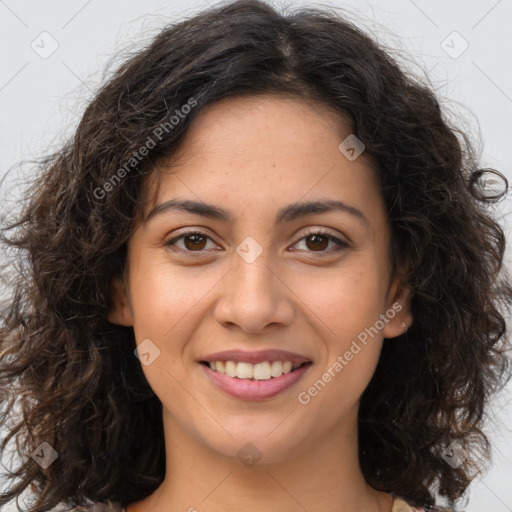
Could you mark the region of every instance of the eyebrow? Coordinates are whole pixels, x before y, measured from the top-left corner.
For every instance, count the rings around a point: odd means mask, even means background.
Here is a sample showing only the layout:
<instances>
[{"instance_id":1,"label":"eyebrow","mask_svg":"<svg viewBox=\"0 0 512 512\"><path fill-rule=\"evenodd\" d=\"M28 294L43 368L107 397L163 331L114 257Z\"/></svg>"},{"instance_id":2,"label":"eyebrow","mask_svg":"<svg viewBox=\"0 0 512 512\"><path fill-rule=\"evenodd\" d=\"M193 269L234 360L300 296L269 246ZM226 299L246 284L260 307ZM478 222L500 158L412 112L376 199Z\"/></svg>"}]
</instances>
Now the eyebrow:
<instances>
[{"instance_id":1,"label":"eyebrow","mask_svg":"<svg viewBox=\"0 0 512 512\"><path fill-rule=\"evenodd\" d=\"M311 215L339 211L352 215L367 225L369 224L368 218L364 215L362 211L355 207L338 200L333 200L325 199L315 201L301 202L293 203L282 208L277 213L275 219L275 224L286 222L290 222L297 219ZM170 211L182 211L220 221L225 222L232 220L232 214L228 211L210 204L198 201L188 200L171 199L162 203L156 205L148 214L144 222L146 223L158 216L166 213Z\"/></svg>"}]
</instances>

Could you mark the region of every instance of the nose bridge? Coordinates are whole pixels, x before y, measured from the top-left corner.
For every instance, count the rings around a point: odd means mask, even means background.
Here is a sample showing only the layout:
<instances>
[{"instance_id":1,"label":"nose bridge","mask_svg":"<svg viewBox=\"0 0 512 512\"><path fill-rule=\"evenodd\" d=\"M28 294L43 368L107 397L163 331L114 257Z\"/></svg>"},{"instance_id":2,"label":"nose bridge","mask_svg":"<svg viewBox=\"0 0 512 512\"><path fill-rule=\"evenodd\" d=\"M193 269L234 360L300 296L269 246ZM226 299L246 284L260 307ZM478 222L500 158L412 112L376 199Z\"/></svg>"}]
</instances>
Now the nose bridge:
<instances>
[{"instance_id":1,"label":"nose bridge","mask_svg":"<svg viewBox=\"0 0 512 512\"><path fill-rule=\"evenodd\" d=\"M237 255L233 259L233 280L237 295L242 296L246 295L251 296L255 299L275 300L275 292L272 281L272 276L275 280L275 273L270 266L271 260L269 252L265 250L265 253L254 255L254 248L244 255L241 255L242 250L237 249Z\"/></svg>"},{"instance_id":2,"label":"nose bridge","mask_svg":"<svg viewBox=\"0 0 512 512\"><path fill-rule=\"evenodd\" d=\"M256 332L262 329L267 325L273 323L281 324L288 323L293 315L293 308L290 302L286 289L276 275L276 271L273 267L270 251L265 249L252 237L247 237L237 248L233 256L232 267L222 289L222 294L217 308L216 315L219 322L236 324L248 332Z\"/></svg>"}]
</instances>

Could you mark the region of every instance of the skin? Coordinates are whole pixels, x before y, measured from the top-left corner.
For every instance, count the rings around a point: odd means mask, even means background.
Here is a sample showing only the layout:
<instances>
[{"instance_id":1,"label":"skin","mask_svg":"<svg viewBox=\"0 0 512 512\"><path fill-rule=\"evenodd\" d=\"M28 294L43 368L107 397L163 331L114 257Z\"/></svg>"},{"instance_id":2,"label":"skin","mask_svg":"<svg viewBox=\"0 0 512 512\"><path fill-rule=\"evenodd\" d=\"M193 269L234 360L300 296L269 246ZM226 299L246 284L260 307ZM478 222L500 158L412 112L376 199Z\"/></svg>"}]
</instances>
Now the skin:
<instances>
[{"instance_id":1,"label":"skin","mask_svg":"<svg viewBox=\"0 0 512 512\"><path fill-rule=\"evenodd\" d=\"M408 291L390 271L390 227L376 177L375 165L365 153L350 162L337 147L351 133L350 126L322 105L291 97L270 95L224 99L203 109L193 121L178 154L161 164L162 179L155 202L176 198L206 202L229 211L233 218L227 222L173 209L138 225L129 241L126 274L112 281L113 306L108 318L112 323L133 327L138 345L148 337L161 353L150 365L141 365L147 379L163 406L167 473L161 486L144 500L128 505L128 512L202 511L337 512L390 512L393 496L371 488L365 481L358 462L357 416L360 397L375 371L384 339L401 335L412 322ZM252 351L275 348L291 351L305 356L314 363L298 382L276 397L257 402L233 398L212 385L198 359L227 348ZM298 394L313 385L350 347L354 339L397 302L402 308L351 360L306 406L298 401ZM274 225L276 211L290 203L320 199L340 200L359 209L367 220L337 209ZM250 235L263 248L260 256L249 264L235 250ZM256 446L262 458L251 467L242 464L236 453L249 442ZM305 235L321 228L350 245L336 252L336 242ZM182 238L171 247L164 244L183 233L185 227L207 232L207 239ZM150 174L144 188L148 212L157 189L155 174Z\"/></svg>"}]
</instances>

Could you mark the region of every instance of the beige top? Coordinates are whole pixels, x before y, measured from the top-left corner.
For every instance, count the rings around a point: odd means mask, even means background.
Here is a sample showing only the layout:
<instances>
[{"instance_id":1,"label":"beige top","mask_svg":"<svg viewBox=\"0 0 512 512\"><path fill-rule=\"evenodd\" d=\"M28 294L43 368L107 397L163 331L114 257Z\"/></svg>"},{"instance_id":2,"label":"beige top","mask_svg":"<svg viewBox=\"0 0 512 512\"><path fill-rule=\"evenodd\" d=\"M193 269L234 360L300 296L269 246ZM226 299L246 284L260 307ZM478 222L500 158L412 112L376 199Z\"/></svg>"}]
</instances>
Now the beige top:
<instances>
[{"instance_id":1,"label":"beige top","mask_svg":"<svg viewBox=\"0 0 512 512\"><path fill-rule=\"evenodd\" d=\"M392 508L391 512L416 512L420 511L422 512L428 509L422 507L412 507L402 498L394 495L394 499L392 504ZM431 506L427 511L432 512L456 512L452 508Z\"/></svg>"},{"instance_id":2,"label":"beige top","mask_svg":"<svg viewBox=\"0 0 512 512\"><path fill-rule=\"evenodd\" d=\"M126 512L126 508L121 506L117 503L109 500L107 503L92 503L86 506L76 507L69 512ZM426 512L427 509L420 507L413 507L406 502L403 498L394 495L391 512ZM430 512L455 512L453 509L444 507L436 507L434 506L427 510ZM64 510L70 510L68 509L63 509L58 507L53 508L50 512L60 512Z\"/></svg>"},{"instance_id":3,"label":"beige top","mask_svg":"<svg viewBox=\"0 0 512 512\"><path fill-rule=\"evenodd\" d=\"M391 512L415 512L418 510L422 510L420 509L411 507L408 503L401 498L395 496L392 504L392 508Z\"/></svg>"}]
</instances>

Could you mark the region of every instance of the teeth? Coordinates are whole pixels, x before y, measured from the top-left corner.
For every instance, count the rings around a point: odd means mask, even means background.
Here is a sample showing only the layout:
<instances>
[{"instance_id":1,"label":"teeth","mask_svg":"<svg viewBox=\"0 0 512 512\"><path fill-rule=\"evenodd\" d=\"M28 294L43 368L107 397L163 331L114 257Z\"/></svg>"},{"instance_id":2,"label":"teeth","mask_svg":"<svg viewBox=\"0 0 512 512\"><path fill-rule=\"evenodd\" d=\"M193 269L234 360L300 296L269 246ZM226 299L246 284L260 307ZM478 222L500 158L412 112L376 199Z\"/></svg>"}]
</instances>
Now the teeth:
<instances>
[{"instance_id":1,"label":"teeth","mask_svg":"<svg viewBox=\"0 0 512 512\"><path fill-rule=\"evenodd\" d=\"M228 375L230 377L236 377L242 379L269 380L271 378L279 377L284 374L290 373L294 369L298 368L303 363L293 363L289 361L282 362L276 361L271 362L267 361L254 364L246 362L222 361L208 362L211 369L219 373Z\"/></svg>"},{"instance_id":2,"label":"teeth","mask_svg":"<svg viewBox=\"0 0 512 512\"><path fill-rule=\"evenodd\" d=\"M236 377L237 364L235 362L231 361L226 361L225 370L226 375L227 375L230 377Z\"/></svg>"},{"instance_id":3,"label":"teeth","mask_svg":"<svg viewBox=\"0 0 512 512\"><path fill-rule=\"evenodd\" d=\"M271 366L269 362L261 362L263 363L258 363L253 366L253 378L257 380L267 380L271 378Z\"/></svg>"}]
</instances>

